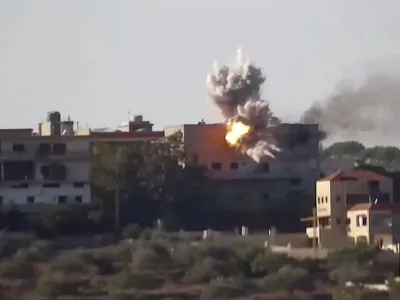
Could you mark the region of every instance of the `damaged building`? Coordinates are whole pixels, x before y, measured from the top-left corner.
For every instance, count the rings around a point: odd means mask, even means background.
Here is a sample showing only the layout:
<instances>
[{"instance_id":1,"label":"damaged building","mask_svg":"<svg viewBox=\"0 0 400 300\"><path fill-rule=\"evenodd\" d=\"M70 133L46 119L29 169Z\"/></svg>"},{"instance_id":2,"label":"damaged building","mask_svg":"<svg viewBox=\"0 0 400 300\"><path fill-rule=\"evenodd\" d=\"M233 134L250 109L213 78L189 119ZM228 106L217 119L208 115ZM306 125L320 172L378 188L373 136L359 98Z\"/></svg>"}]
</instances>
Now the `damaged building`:
<instances>
[{"instance_id":1,"label":"damaged building","mask_svg":"<svg viewBox=\"0 0 400 300\"><path fill-rule=\"evenodd\" d=\"M90 142L87 136L74 135L74 122L70 120L62 121L59 111L49 113L45 122L39 123L38 134L33 133L33 129L0 129L0 136L0 201L4 204L30 204L43 203L47 204L56 203L90 203Z\"/></svg>"},{"instance_id":2,"label":"damaged building","mask_svg":"<svg viewBox=\"0 0 400 300\"><path fill-rule=\"evenodd\" d=\"M229 146L225 140L226 128L224 124L207 124L202 121L197 124L189 124L166 127L165 132L166 136L178 131L182 132L185 145L188 152L188 163L206 166L208 170L207 173L213 185L212 189L217 202L218 207L233 211L242 211L246 210L257 211L276 205L289 204L296 200L301 201L306 198L312 202L315 194L315 182L320 177L319 158L319 135L318 124L282 124L275 128L274 136L282 152L277 153L275 159L269 159L260 163L255 162L246 155L241 154L238 150Z\"/></svg>"}]
</instances>

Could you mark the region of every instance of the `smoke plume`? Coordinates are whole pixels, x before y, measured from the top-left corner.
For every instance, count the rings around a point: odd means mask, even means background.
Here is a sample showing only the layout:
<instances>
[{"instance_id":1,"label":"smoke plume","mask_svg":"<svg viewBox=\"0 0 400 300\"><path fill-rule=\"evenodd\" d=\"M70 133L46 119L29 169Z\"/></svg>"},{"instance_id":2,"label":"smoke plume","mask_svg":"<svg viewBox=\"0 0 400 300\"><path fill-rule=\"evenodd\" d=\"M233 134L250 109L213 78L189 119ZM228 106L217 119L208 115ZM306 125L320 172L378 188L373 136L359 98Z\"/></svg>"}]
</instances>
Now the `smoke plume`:
<instances>
[{"instance_id":1,"label":"smoke plume","mask_svg":"<svg viewBox=\"0 0 400 300\"><path fill-rule=\"evenodd\" d=\"M239 148L253 159L258 162L268 157L274 157L274 153L281 150L276 146L270 129L280 122L272 113L268 102L261 99L260 89L265 80L265 78L260 68L248 60L244 61L242 57L241 48L237 53L236 62L231 66L225 66L218 67L216 62L214 62L214 73L207 75L207 95L219 109L226 122L241 122L251 127L249 134L239 141Z\"/></svg>"},{"instance_id":2,"label":"smoke plume","mask_svg":"<svg viewBox=\"0 0 400 300\"><path fill-rule=\"evenodd\" d=\"M352 82L347 82L339 86L337 90L330 98L323 102L316 103L309 108L302 116L302 122L309 123L318 123L323 131L331 138L360 138L364 140L368 143L386 143L390 140L398 140L398 129L396 125L399 120L398 112L400 111L400 76L392 75L372 74L359 84Z\"/></svg>"}]
</instances>

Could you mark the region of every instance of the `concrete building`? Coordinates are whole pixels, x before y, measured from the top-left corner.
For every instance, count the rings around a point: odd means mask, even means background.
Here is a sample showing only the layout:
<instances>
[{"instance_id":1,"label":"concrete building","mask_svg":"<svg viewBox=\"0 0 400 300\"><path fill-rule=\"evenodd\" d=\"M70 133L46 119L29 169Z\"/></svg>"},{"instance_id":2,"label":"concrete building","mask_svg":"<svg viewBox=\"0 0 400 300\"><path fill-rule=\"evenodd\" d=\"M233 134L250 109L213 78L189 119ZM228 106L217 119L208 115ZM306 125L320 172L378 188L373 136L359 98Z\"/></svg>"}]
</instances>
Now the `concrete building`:
<instances>
[{"instance_id":1,"label":"concrete building","mask_svg":"<svg viewBox=\"0 0 400 300\"><path fill-rule=\"evenodd\" d=\"M58 112L49 113L47 121L39 124L39 134L34 134L32 129L6 129L0 130L1 145L0 160L0 202L4 204L28 204L43 203L47 204L64 203L87 203L91 202L90 183L90 174L91 164L89 139L84 136L75 136L73 132L73 122L69 120L63 123Z\"/></svg>"},{"instance_id":2,"label":"concrete building","mask_svg":"<svg viewBox=\"0 0 400 300\"><path fill-rule=\"evenodd\" d=\"M344 172L344 171L334 173L316 182L316 221L317 231L312 227L307 228L307 235L312 239L315 231L318 239L322 244L325 234L325 240L348 241L349 236L353 241L358 239L359 235L365 237L368 242L373 240L372 236L377 232L369 231L372 227L365 227L364 223L379 210L390 211L391 204L393 201L393 182L390 178L368 171L353 170ZM361 210L369 212L363 215L368 216L360 222L353 219L359 215L353 212ZM365 236L365 229L369 232ZM310 221L313 219L309 218L305 221Z\"/></svg>"},{"instance_id":3,"label":"concrete building","mask_svg":"<svg viewBox=\"0 0 400 300\"><path fill-rule=\"evenodd\" d=\"M165 127L165 135L167 136L178 131L182 131L185 148L187 149L188 159L187 163L206 166L208 170L208 177L212 179L213 185L219 207L224 207L230 210L256 210L277 205L283 205L283 200L291 197L293 201L308 194L313 198L315 191L315 181L320 177L319 164L319 134L317 125L297 124L283 124L276 128L274 135L277 139L277 143L283 150L277 154L276 159L271 159L262 163L257 163L228 145L225 140L226 128L224 124L207 124L200 122L196 124Z\"/></svg>"}]
</instances>

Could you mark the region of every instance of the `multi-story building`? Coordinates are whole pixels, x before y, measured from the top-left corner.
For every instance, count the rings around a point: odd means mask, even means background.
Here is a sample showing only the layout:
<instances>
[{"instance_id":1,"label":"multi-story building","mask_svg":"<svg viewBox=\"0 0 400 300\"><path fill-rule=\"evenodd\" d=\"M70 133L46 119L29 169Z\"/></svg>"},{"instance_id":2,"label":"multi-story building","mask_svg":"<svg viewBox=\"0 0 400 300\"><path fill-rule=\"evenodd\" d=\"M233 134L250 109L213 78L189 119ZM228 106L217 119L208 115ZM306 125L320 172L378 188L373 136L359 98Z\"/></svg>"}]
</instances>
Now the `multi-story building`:
<instances>
[{"instance_id":1,"label":"multi-story building","mask_svg":"<svg viewBox=\"0 0 400 300\"><path fill-rule=\"evenodd\" d=\"M65 122L61 121L59 112L49 113L47 121L39 124L39 134L34 134L32 129L6 129L0 130L1 149L0 156L0 199L3 204L66 203L87 203L91 201L90 186L90 142L86 136L75 136L73 130L73 122L69 120Z\"/></svg>"},{"instance_id":2,"label":"multi-story building","mask_svg":"<svg viewBox=\"0 0 400 300\"><path fill-rule=\"evenodd\" d=\"M178 131L182 131L185 148L188 156L188 163L206 166L208 170L207 174L212 180L213 186L219 206L235 210L249 209L254 210L270 207L275 204L284 206L284 199L290 198L294 201L306 195L311 195L312 200L315 192L315 182L320 176L318 159L319 155L319 134L317 125L299 124L282 124L276 128L275 136L278 145L282 150L275 158L261 163L256 163L246 155L228 145L225 140L226 128L224 124L207 124L200 122L196 124L189 124L166 127L165 132L166 136Z\"/></svg>"},{"instance_id":3,"label":"multi-story building","mask_svg":"<svg viewBox=\"0 0 400 300\"><path fill-rule=\"evenodd\" d=\"M378 232L382 227L379 228L369 225L381 223L377 220L379 214L378 211L392 214L397 211L396 207L392 204L393 200L393 183L392 179L370 171L354 170L337 172L319 180L316 184L316 228L311 227L307 229L307 235L312 239L316 233L316 238L322 241L323 239L332 241L347 240L349 236L353 241L363 239L369 242L373 240L378 236ZM389 231L381 232L387 234ZM362 214L358 213L361 209ZM308 222L312 219L306 219Z\"/></svg>"}]
</instances>

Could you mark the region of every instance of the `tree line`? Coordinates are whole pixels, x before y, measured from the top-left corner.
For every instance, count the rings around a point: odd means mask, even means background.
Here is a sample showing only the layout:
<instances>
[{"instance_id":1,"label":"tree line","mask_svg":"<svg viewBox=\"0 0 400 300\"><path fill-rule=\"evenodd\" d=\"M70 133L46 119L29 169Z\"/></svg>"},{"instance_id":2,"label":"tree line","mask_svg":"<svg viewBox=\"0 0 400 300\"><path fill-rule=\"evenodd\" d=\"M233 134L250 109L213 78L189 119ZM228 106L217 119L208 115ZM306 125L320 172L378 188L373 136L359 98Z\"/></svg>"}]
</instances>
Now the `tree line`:
<instances>
[{"instance_id":1,"label":"tree line","mask_svg":"<svg viewBox=\"0 0 400 300\"><path fill-rule=\"evenodd\" d=\"M372 165L382 167L390 171L395 171L400 170L400 149L394 146L380 146L366 147L361 143L357 141L344 141L335 143L323 149L321 153L322 158L340 158L342 157L351 158L357 161L359 165Z\"/></svg>"}]
</instances>

